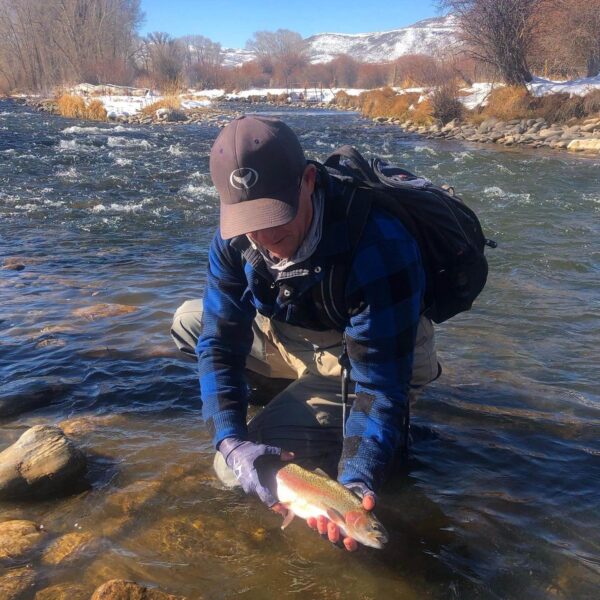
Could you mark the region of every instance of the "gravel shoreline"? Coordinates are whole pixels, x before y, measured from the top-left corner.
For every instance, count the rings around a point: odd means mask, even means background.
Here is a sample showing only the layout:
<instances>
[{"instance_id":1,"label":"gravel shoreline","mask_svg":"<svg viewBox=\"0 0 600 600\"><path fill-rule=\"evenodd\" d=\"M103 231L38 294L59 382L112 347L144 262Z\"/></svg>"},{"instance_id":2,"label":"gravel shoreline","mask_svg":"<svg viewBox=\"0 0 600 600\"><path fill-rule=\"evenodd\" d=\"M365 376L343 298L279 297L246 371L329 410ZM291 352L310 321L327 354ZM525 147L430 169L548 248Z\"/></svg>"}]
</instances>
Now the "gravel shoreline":
<instances>
[{"instance_id":1,"label":"gravel shoreline","mask_svg":"<svg viewBox=\"0 0 600 600\"><path fill-rule=\"evenodd\" d=\"M495 118L488 118L479 125L454 119L445 125L435 124L428 126L421 126L409 121L392 118L376 117L373 121L378 124L396 124L406 132L419 134L429 139L442 139L494 144L507 147L520 146L535 148L546 148L600 154L600 117L588 118L577 124L549 124L543 118L519 119L504 121Z\"/></svg>"}]
</instances>

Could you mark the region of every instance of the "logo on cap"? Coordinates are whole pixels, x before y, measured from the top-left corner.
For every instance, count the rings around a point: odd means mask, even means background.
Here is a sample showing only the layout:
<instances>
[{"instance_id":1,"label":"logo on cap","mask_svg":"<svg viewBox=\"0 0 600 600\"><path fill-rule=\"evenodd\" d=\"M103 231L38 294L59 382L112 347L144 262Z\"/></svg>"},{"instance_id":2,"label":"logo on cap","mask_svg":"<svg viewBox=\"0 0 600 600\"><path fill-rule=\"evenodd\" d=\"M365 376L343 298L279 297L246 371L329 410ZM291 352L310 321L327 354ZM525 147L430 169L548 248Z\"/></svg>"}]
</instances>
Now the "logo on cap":
<instances>
[{"instance_id":1,"label":"logo on cap","mask_svg":"<svg viewBox=\"0 0 600 600\"><path fill-rule=\"evenodd\" d=\"M230 177L230 184L235 188L239 190L243 189L248 190L253 187L257 183L259 176L257 171L251 168L240 168L231 172Z\"/></svg>"}]
</instances>

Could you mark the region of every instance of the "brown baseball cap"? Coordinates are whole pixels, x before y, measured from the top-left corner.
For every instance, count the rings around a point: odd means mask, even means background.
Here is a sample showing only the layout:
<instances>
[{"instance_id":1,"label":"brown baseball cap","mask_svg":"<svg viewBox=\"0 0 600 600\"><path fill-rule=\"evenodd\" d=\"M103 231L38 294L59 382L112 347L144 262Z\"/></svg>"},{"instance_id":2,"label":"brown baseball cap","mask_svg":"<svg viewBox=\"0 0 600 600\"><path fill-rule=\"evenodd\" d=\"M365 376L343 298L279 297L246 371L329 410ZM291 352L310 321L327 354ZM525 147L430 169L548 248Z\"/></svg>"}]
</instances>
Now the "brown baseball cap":
<instances>
[{"instance_id":1,"label":"brown baseball cap","mask_svg":"<svg viewBox=\"0 0 600 600\"><path fill-rule=\"evenodd\" d=\"M220 196L220 227L222 239L229 239L242 234L285 224L293 220L297 213L301 178L306 165L304 153L297 136L286 124L279 120L257 116L243 116L234 120L223 129L212 146L210 157L210 171L213 182Z\"/></svg>"}]
</instances>

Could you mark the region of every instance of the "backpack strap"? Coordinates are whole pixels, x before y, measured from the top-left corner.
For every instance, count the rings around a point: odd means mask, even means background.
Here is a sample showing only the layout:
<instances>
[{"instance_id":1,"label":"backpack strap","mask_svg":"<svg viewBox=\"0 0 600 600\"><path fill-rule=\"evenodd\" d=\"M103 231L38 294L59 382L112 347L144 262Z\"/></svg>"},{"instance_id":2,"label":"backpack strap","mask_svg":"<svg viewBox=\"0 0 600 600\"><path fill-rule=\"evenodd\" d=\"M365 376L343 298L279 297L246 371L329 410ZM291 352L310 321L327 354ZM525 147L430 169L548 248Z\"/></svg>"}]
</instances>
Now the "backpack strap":
<instances>
[{"instance_id":1,"label":"backpack strap","mask_svg":"<svg viewBox=\"0 0 600 600\"><path fill-rule=\"evenodd\" d=\"M358 299L349 306L346 301L345 292L349 271L371 210L372 204L371 193L369 189L352 183L344 183L341 194L335 194L331 200L342 205L337 207L339 217L346 222L349 245L349 250L343 254L335 261L322 281L314 287L313 298L326 324L336 330L343 331L348 323L349 316L359 312L365 307Z\"/></svg>"}]
</instances>

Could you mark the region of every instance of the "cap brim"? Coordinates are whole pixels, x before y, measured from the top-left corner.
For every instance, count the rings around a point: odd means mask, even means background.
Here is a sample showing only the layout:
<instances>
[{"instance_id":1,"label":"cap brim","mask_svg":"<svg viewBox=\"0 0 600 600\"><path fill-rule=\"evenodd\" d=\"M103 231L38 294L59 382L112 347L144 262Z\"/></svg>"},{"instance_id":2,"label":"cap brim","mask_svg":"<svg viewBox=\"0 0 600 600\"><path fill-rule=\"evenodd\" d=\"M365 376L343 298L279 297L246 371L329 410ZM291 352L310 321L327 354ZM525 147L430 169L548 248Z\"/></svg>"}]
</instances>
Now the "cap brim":
<instances>
[{"instance_id":1,"label":"cap brim","mask_svg":"<svg viewBox=\"0 0 600 600\"><path fill-rule=\"evenodd\" d=\"M295 218L298 207L289 203L273 198L261 198L254 200L250 200L233 204L227 204L221 203L220 212L220 227L221 237L226 240L244 234L286 224Z\"/></svg>"}]
</instances>

